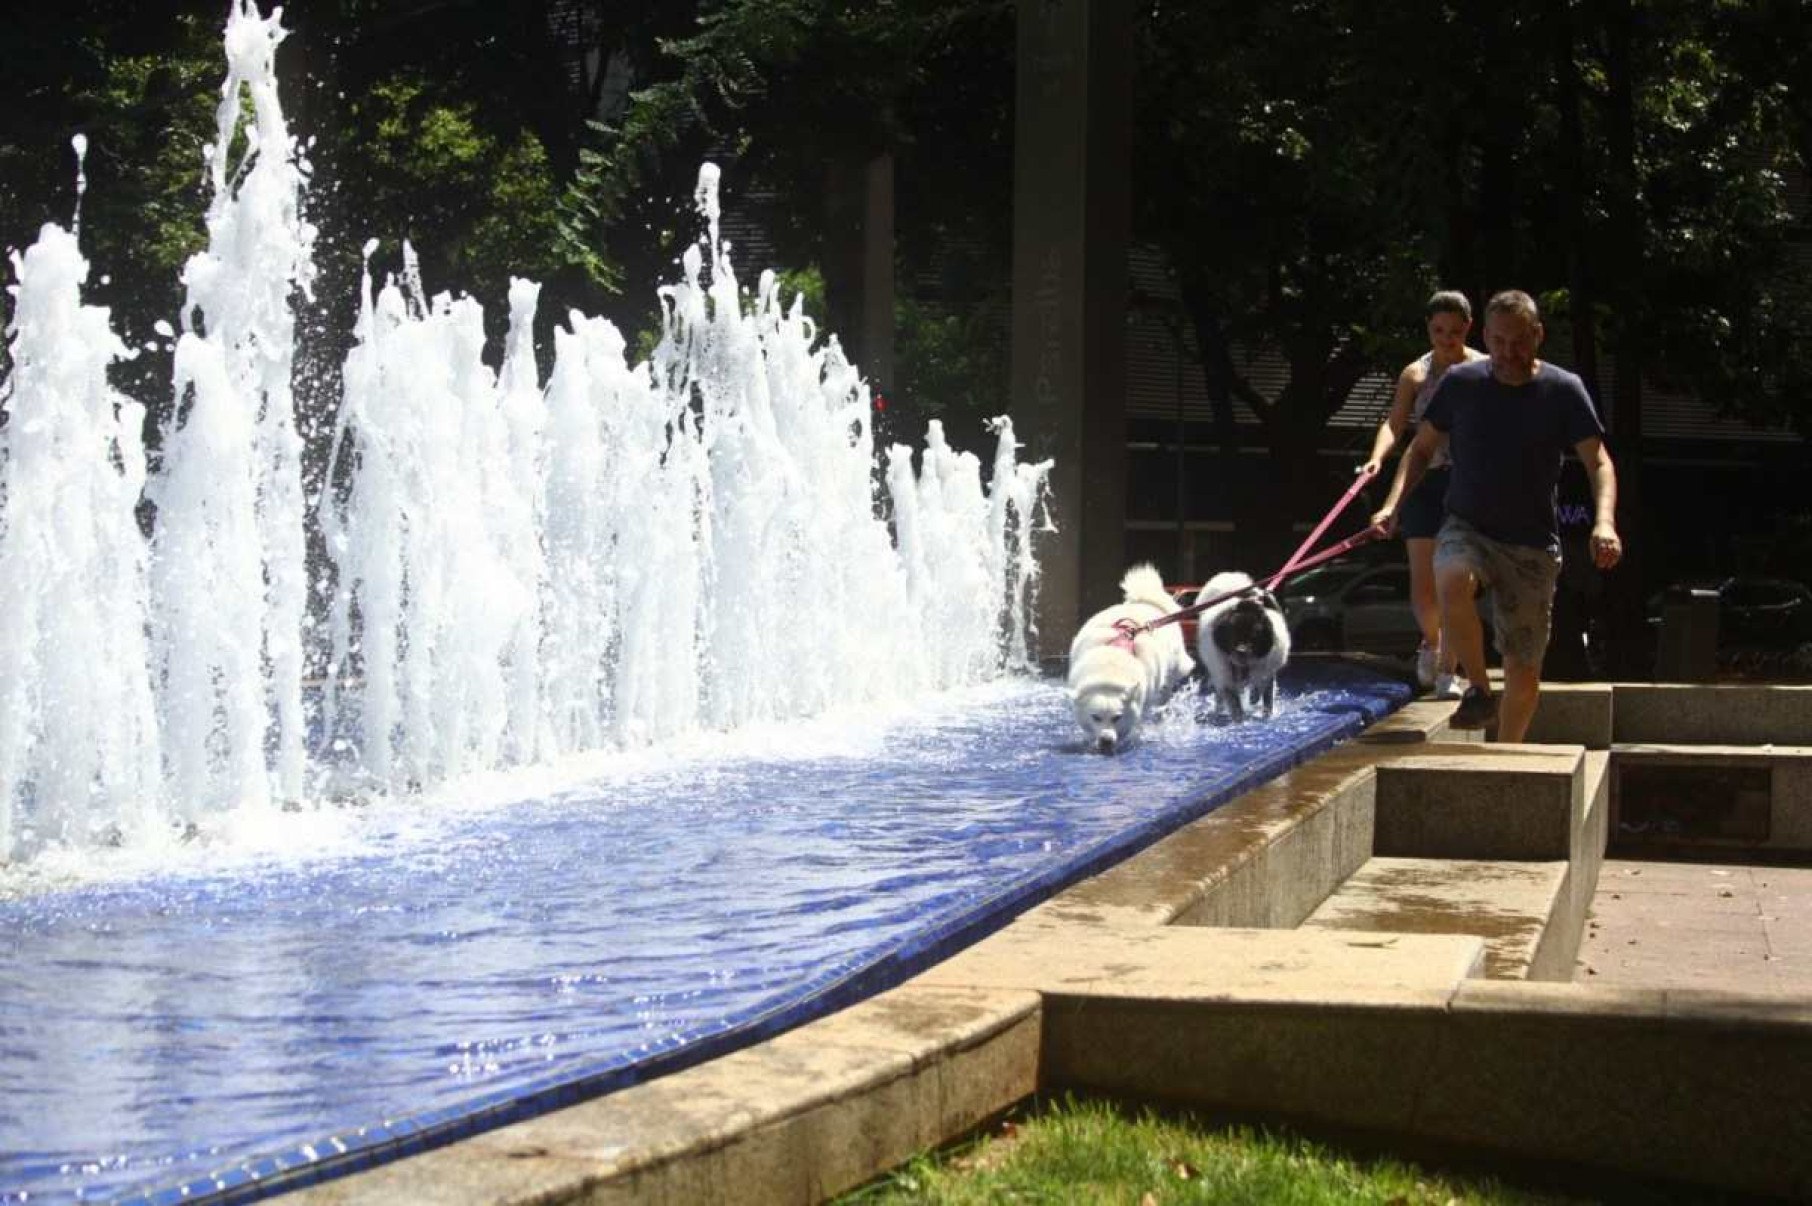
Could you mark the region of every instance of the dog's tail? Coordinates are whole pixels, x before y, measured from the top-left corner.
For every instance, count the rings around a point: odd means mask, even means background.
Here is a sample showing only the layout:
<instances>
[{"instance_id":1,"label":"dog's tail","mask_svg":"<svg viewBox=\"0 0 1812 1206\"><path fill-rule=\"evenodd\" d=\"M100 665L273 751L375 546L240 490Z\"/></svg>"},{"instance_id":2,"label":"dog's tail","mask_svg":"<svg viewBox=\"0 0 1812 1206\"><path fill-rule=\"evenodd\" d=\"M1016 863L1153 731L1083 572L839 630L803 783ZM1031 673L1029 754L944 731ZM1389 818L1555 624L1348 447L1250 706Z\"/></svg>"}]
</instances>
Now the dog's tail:
<instances>
[{"instance_id":1,"label":"dog's tail","mask_svg":"<svg viewBox=\"0 0 1812 1206\"><path fill-rule=\"evenodd\" d=\"M1141 563L1130 568L1120 582L1125 601L1145 603L1158 608L1167 613L1176 609L1177 605L1165 586L1160 572L1151 563Z\"/></svg>"}]
</instances>

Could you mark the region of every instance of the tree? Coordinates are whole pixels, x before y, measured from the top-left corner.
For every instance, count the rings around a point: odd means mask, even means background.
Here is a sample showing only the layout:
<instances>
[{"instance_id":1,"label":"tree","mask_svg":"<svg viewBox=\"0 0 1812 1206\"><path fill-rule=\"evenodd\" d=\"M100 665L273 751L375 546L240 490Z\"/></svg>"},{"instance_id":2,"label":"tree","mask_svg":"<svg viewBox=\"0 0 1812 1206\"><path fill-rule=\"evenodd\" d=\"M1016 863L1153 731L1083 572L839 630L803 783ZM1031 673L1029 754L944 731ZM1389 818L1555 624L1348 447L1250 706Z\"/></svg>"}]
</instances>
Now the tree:
<instances>
[{"instance_id":1,"label":"tree","mask_svg":"<svg viewBox=\"0 0 1812 1206\"><path fill-rule=\"evenodd\" d=\"M598 272L614 282L658 278L695 233L688 202L697 165L708 156L725 156L725 193L773 239L782 266L821 271L829 328L849 334L850 288L829 235L841 177L880 154L894 155L899 163L899 256L914 268L932 264L943 298L920 297L902 310L909 326L907 345L937 350L940 366L900 391L931 408L951 366L999 360L1004 394L1004 346L992 357L987 326L964 321L978 309L1001 304L1008 253L1012 7L1003 0L947 0L850 6L819 0L730 0L698 6L693 30L658 40L655 61L636 60L641 79L620 117L595 124L563 203L563 237L573 256L594 256ZM917 273L904 273L904 292L920 284Z\"/></svg>"},{"instance_id":2,"label":"tree","mask_svg":"<svg viewBox=\"0 0 1812 1206\"><path fill-rule=\"evenodd\" d=\"M169 362L152 324L174 319L180 302L180 266L203 244L203 155L211 136L220 78L218 30L190 14L79 1L70 5L30 7L9 23L10 77L15 94L0 132L0 246L24 247L46 221L69 226L75 219L76 164L69 142L77 132L87 136L86 191L81 204L83 252L91 263L88 298L113 310L116 329L140 355L118 369L123 387L150 402L157 395L153 382L169 382Z\"/></svg>"},{"instance_id":3,"label":"tree","mask_svg":"<svg viewBox=\"0 0 1812 1206\"><path fill-rule=\"evenodd\" d=\"M1235 398L1257 415L1286 498L1315 499L1326 493L1313 457L1328 420L1364 373L1406 357L1417 332L1413 317L1435 283L1442 250L1442 148L1451 130L1440 66L1463 31L1443 20L1412 30L1421 13L1392 7L1326 3L1279 8L1215 2L1149 9L1141 29L1135 180L1135 238L1160 246L1174 266L1203 358L1203 372L1227 446ZM1242 555L1259 564L1280 551L1293 511L1259 503L1237 525L1258 538ZM1241 358L1268 350L1289 364L1289 381L1277 398L1265 398L1239 367ZM1428 46L1426 73L1400 71L1397 47ZM1405 123L1402 113L1426 111L1432 120Z\"/></svg>"}]
</instances>

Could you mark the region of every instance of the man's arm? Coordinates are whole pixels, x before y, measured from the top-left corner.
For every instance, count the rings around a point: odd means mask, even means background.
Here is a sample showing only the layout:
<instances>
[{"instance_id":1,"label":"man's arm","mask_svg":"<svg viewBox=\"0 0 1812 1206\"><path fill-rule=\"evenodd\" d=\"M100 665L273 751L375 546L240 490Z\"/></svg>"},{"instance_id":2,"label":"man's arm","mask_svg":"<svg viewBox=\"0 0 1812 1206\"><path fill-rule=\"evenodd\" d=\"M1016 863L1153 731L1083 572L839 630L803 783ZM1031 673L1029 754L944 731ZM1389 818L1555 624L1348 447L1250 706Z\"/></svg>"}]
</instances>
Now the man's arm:
<instances>
[{"instance_id":1,"label":"man's arm","mask_svg":"<svg viewBox=\"0 0 1812 1206\"><path fill-rule=\"evenodd\" d=\"M1435 455L1447 439L1447 435L1425 422L1419 426L1415 437L1401 458L1389 493L1383 505L1372 517L1372 524L1389 534L1394 531L1399 503L1421 480Z\"/></svg>"},{"instance_id":2,"label":"man's arm","mask_svg":"<svg viewBox=\"0 0 1812 1206\"><path fill-rule=\"evenodd\" d=\"M1594 563L1601 569L1611 569L1621 560L1622 546L1615 524L1617 485L1613 462L1601 438L1594 436L1580 440L1575 446L1575 451L1586 471L1594 500L1595 519L1590 541Z\"/></svg>"}]
</instances>

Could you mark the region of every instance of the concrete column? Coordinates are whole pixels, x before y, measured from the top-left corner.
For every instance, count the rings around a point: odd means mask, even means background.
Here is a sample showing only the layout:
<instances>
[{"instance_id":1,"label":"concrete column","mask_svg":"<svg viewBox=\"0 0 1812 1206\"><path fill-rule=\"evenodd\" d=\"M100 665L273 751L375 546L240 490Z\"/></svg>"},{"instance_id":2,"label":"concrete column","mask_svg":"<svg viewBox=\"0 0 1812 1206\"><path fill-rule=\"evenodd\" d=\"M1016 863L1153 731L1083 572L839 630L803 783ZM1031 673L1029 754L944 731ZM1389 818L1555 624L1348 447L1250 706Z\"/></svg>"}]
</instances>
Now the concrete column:
<instances>
[{"instance_id":1,"label":"concrete column","mask_svg":"<svg viewBox=\"0 0 1812 1206\"><path fill-rule=\"evenodd\" d=\"M884 390L893 389L895 276L894 269L894 163L889 153L863 161L846 160L827 165L823 221L821 225L828 325L872 386Z\"/></svg>"},{"instance_id":2,"label":"concrete column","mask_svg":"<svg viewBox=\"0 0 1812 1206\"><path fill-rule=\"evenodd\" d=\"M895 236L894 164L891 153L870 159L864 170L863 273L862 368L868 381L878 389L894 390L895 282L894 240Z\"/></svg>"},{"instance_id":3,"label":"concrete column","mask_svg":"<svg viewBox=\"0 0 1812 1206\"><path fill-rule=\"evenodd\" d=\"M1048 656L1062 653L1082 616L1117 598L1117 582L1123 570L1126 475L1124 417L1132 46L1129 7L1123 0L1023 0L1018 9L1016 106L1012 358L1012 411L1017 431L1033 460L1053 456L1052 501L1058 533L1042 543L1041 651Z\"/></svg>"}]
</instances>

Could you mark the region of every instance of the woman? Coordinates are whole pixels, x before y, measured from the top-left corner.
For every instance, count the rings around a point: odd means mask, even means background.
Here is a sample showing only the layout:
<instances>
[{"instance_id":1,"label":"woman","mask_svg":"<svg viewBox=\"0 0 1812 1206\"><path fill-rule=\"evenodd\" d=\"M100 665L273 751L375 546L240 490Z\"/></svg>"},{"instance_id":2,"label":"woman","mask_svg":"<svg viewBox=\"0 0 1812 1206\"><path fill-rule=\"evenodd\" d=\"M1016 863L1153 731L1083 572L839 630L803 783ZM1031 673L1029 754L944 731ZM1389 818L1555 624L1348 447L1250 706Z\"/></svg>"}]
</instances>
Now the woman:
<instances>
[{"instance_id":1,"label":"woman","mask_svg":"<svg viewBox=\"0 0 1812 1206\"><path fill-rule=\"evenodd\" d=\"M1445 698L1457 695L1452 682L1453 654L1442 647L1439 608L1433 570L1434 539L1441 525L1450 471L1447 455L1443 450L1413 492L1401 502L1398 527L1407 545L1412 606L1423 639L1416 660L1418 682ZM1370 457L1359 471L1375 475L1394 448L1406 447L1443 373L1457 363L1486 358L1484 353L1466 345L1473 315L1467 297L1456 290L1433 293L1424 307L1430 351L1404 367L1398 378L1390 410L1378 429Z\"/></svg>"}]
</instances>

